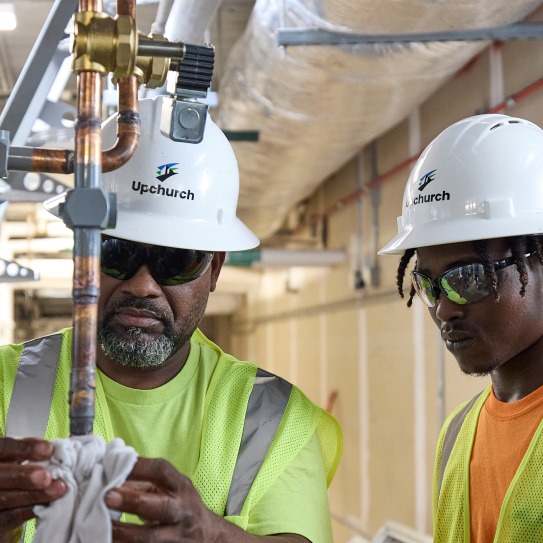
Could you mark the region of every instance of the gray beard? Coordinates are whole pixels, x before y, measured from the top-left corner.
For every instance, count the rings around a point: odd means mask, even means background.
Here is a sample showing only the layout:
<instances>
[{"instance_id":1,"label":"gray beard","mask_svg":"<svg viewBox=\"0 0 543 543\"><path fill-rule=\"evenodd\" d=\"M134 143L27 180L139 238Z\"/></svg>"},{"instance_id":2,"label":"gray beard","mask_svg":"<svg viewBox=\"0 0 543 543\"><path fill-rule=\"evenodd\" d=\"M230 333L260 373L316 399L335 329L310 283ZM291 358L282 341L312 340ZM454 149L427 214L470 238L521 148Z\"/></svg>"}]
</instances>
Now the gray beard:
<instances>
[{"instance_id":1,"label":"gray beard","mask_svg":"<svg viewBox=\"0 0 543 543\"><path fill-rule=\"evenodd\" d=\"M140 337L143 331L143 328L133 327L129 327L127 330L129 338L121 338L116 335L113 329L109 327L106 323L100 323L98 330L98 340L103 351L111 358L123 366L141 369L160 366L178 350L177 345L186 343L180 338L177 342L172 330L168 330L164 333L150 339L144 339Z\"/></svg>"}]
</instances>

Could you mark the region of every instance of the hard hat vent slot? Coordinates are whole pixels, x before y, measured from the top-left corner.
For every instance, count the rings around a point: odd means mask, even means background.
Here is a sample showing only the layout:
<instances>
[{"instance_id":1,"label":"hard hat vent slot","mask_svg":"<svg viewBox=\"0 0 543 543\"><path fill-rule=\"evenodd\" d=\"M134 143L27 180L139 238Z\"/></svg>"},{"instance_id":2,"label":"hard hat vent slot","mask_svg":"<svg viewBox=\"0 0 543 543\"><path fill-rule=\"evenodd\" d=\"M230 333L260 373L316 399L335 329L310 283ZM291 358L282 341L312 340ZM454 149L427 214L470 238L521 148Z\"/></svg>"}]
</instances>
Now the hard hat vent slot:
<instances>
[{"instance_id":1,"label":"hard hat vent slot","mask_svg":"<svg viewBox=\"0 0 543 543\"><path fill-rule=\"evenodd\" d=\"M491 131L499 127L503 126L504 123L500 122L502 123L499 123L495 125L490 128Z\"/></svg>"},{"instance_id":2,"label":"hard hat vent slot","mask_svg":"<svg viewBox=\"0 0 543 543\"><path fill-rule=\"evenodd\" d=\"M509 122L509 124L524 124L520 122L522 121L515 120L511 120L507 122Z\"/></svg>"}]
</instances>

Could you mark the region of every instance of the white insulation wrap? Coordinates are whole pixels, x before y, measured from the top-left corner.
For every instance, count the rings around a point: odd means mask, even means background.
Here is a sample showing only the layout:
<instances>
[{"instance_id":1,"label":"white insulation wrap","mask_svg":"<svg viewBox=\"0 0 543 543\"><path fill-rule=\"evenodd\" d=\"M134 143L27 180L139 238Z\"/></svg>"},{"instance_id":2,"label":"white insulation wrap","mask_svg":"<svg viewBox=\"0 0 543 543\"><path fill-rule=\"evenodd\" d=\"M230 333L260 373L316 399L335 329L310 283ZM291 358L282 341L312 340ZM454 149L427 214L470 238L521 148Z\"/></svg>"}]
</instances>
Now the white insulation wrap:
<instances>
[{"instance_id":1,"label":"white insulation wrap","mask_svg":"<svg viewBox=\"0 0 543 543\"><path fill-rule=\"evenodd\" d=\"M270 236L280 225L291 206L307 196L327 177L357 153L361 147L400 121L475 54L486 46L485 42L418 43L403 45L373 45L288 47L285 60L277 46L274 32L280 25L282 0L258 0L244 34L233 49L226 68L220 91L219 125L227 129L260 131L259 143L233 142L241 173L240 217L261 239ZM314 0L284 0L286 27L319 27L336 31L372 34L420 32L491 27L519 21L540 4L538 0Z\"/></svg>"}]
</instances>

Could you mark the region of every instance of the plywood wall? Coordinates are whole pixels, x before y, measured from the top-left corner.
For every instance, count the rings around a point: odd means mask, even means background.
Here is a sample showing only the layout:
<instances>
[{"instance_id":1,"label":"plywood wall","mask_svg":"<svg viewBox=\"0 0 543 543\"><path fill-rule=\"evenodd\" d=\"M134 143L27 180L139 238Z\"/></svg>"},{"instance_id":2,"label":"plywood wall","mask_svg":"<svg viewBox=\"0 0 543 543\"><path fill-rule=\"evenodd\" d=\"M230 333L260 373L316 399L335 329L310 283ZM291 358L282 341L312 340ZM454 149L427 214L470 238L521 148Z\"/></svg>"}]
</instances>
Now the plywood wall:
<instances>
[{"instance_id":1,"label":"plywood wall","mask_svg":"<svg viewBox=\"0 0 543 543\"><path fill-rule=\"evenodd\" d=\"M260 287L248 296L244 308L232 319L231 342L234 355L253 361L300 386L311 399L324 407L331 391L339 392L332 411L342 425L345 442L343 459L329 492L331 508L337 520L333 520L336 543L345 543L355 535L340 519L356 524L372 535L390 518L431 534L432 519L431 504L433 463L439 428L438 401L438 334L425 308L417 300L410 310L396 294L397 257L377 257L381 284L358 291L353 288L353 269L357 247L362 248L366 264L372 263L371 197L364 197L362 204L363 238L357 241L357 206L351 203L329 218L327 246L333 249L344 249L350 255L345 263L329 269L265 270L260 274ZM489 108L489 54L488 50L447 83L420 107L420 139L423 147L453 122ZM543 76L543 43L532 41L505 44L503 50L504 86L506 94L514 93ZM360 164L354 159L322 185L307 202L306 216L321 212L336 201L356 189L359 164L364 182L372 180L369 153L365 150ZM400 213L402 198L409 171L404 170L381 186L377 240L379 249L397 233L396 218ZM404 120L376 141L378 174L383 174L409 157L409 120ZM489 379L471 378L461 374L452 356L445 352L445 413L449 413L458 404L469 399L487 385ZM543 90L506 111L543 125ZM300 237L310 245L322 247L322 224L313 232L309 229ZM371 281L367 264L364 271L366 282Z\"/></svg>"}]
</instances>

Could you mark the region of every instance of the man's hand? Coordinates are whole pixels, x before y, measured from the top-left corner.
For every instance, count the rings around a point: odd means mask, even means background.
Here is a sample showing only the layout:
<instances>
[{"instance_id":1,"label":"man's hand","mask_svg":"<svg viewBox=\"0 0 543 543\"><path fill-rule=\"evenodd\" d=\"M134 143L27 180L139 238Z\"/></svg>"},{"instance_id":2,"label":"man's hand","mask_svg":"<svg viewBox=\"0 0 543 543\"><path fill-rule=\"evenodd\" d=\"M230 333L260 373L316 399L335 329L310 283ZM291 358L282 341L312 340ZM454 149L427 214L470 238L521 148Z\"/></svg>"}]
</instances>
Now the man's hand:
<instances>
[{"instance_id":1,"label":"man's hand","mask_svg":"<svg viewBox=\"0 0 543 543\"><path fill-rule=\"evenodd\" d=\"M34 438L16 439L0 437L0 543L17 543L22 535L22 524L35 517L32 511L34 505L48 503L62 497L66 491L66 486L64 482L59 480L53 481L50 472L46 469L40 466L21 464L26 461L43 461L50 458L54 449L50 442Z\"/></svg>"},{"instance_id":2,"label":"man's hand","mask_svg":"<svg viewBox=\"0 0 543 543\"><path fill-rule=\"evenodd\" d=\"M143 526L113 521L113 541L120 543L229 543L252 543L269 540L268 537L250 535L240 528L218 516L204 506L200 496L189 478L181 474L166 460L139 458L126 484L109 492L106 498L106 505L112 509L137 515L147 523ZM295 543L310 543L300 535L284 534L272 537L274 542Z\"/></svg>"}]
</instances>

